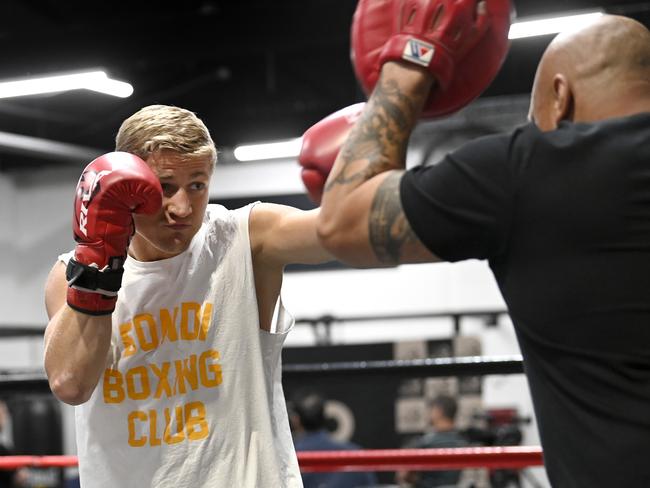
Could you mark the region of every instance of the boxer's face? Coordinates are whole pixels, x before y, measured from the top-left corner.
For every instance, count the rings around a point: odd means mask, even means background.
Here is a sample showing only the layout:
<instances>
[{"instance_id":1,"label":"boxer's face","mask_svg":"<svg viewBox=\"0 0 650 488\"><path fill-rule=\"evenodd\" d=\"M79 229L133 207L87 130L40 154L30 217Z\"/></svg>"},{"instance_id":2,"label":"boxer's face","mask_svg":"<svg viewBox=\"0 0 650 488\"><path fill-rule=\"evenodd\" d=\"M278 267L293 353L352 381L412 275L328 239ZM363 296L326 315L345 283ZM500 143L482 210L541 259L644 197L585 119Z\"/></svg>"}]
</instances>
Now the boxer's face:
<instances>
[{"instance_id":1,"label":"boxer's face","mask_svg":"<svg viewBox=\"0 0 650 488\"><path fill-rule=\"evenodd\" d=\"M432 425L435 426L440 422L440 420L444 418L444 412L440 409L441 408L435 405L431 407L430 414L430 420Z\"/></svg>"},{"instance_id":2,"label":"boxer's face","mask_svg":"<svg viewBox=\"0 0 650 488\"><path fill-rule=\"evenodd\" d=\"M212 162L209 158L201 159L188 159L176 153L164 152L150 157L147 162L159 179L163 190L163 202L161 210L156 215L134 215L136 232L131 243L131 251L135 258L144 261L158 260L175 256L187 249L193 237L201 226L209 198L209 184L213 166Z\"/></svg>"}]
</instances>

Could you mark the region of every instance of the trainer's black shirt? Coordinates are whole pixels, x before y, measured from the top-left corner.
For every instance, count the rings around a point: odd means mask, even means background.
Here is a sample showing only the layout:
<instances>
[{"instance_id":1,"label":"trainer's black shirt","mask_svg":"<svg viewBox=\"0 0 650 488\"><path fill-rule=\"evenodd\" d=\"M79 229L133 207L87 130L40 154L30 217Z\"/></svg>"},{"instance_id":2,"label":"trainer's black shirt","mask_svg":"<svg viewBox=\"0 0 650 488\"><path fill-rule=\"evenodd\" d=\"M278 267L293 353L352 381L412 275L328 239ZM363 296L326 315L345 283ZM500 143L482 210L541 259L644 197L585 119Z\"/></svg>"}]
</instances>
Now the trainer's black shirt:
<instances>
[{"instance_id":1,"label":"trainer's black shirt","mask_svg":"<svg viewBox=\"0 0 650 488\"><path fill-rule=\"evenodd\" d=\"M531 123L508 134L477 139L445 157L439 164L406 171L401 183L402 206L415 233L432 252L444 260L488 259L515 325L536 412L548 475L554 487L650 487L650 112L589 124L562 123L556 131L542 133Z\"/></svg>"}]
</instances>

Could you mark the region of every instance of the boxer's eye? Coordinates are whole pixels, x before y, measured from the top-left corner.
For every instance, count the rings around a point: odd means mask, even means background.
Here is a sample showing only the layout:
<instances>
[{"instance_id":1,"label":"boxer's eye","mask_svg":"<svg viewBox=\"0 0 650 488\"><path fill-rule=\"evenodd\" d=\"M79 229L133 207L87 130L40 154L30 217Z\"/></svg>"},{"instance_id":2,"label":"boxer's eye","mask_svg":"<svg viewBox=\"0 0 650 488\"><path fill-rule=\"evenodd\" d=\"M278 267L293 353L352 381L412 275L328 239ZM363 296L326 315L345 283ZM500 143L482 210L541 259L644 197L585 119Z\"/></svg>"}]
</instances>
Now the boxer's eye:
<instances>
[{"instance_id":1,"label":"boxer's eye","mask_svg":"<svg viewBox=\"0 0 650 488\"><path fill-rule=\"evenodd\" d=\"M177 189L177 186L169 183L161 183L161 187L163 191L164 196L167 197L173 196Z\"/></svg>"},{"instance_id":2,"label":"boxer's eye","mask_svg":"<svg viewBox=\"0 0 650 488\"><path fill-rule=\"evenodd\" d=\"M206 188L206 184L203 182L195 182L190 185L190 189L196 191L200 191Z\"/></svg>"}]
</instances>

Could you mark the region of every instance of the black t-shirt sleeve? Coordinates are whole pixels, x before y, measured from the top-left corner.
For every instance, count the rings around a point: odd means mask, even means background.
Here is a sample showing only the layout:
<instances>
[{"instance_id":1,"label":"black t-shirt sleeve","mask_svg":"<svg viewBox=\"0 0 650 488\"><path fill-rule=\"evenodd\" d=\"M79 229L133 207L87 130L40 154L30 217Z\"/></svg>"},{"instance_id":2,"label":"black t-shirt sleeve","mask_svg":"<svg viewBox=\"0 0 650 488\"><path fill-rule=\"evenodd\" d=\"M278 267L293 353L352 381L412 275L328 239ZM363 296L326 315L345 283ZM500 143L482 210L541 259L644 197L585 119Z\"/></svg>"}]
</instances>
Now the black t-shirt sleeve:
<instances>
[{"instance_id":1,"label":"black t-shirt sleeve","mask_svg":"<svg viewBox=\"0 0 650 488\"><path fill-rule=\"evenodd\" d=\"M479 138L446 155L442 161L434 165L416 167L406 172L401 181L400 190L403 209L412 229L426 247L439 258L451 262L467 259L489 259L502 253L506 245L514 204L514 190L513 173L508 160L513 135L499 135Z\"/></svg>"}]
</instances>

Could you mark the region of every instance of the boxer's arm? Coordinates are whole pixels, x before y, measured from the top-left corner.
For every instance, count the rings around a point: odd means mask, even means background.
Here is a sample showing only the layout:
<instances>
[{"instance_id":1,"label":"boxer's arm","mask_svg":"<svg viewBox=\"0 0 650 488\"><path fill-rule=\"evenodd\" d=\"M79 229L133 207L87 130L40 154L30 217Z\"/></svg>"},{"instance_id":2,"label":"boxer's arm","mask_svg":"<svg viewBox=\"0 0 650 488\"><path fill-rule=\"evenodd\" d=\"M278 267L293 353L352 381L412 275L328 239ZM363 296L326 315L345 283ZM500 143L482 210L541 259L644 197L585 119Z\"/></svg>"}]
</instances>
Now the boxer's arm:
<instances>
[{"instance_id":1,"label":"boxer's arm","mask_svg":"<svg viewBox=\"0 0 650 488\"><path fill-rule=\"evenodd\" d=\"M319 209L304 211L288 206L265 203L261 203L252 208L249 224L251 247L260 325L262 330L270 331L273 314L282 284L284 266L294 263L315 264L334 259L323 247L316 234L316 226Z\"/></svg>"},{"instance_id":2,"label":"boxer's arm","mask_svg":"<svg viewBox=\"0 0 650 488\"><path fill-rule=\"evenodd\" d=\"M355 266L388 266L403 263L432 262L440 260L428 251L412 231L402 209L399 191L399 182L404 170L408 140L430 91L433 79L426 71L405 64L390 62L383 65L381 76L363 112L340 151L327 181L321 205L318 232L323 244L336 258Z\"/></svg>"},{"instance_id":3,"label":"boxer's arm","mask_svg":"<svg viewBox=\"0 0 650 488\"><path fill-rule=\"evenodd\" d=\"M96 386L106 363L111 340L111 315L115 308L123 274L123 266L134 227L132 213L153 214L160 209L162 202L162 189L157 176L141 158L125 152L111 152L94 159L83 169L74 196L73 233L76 243L74 253L64 270L63 263L56 263L49 274L45 291L45 302L49 320L45 336L44 363L50 386L54 394L65 403L78 404L88 400Z\"/></svg>"},{"instance_id":4,"label":"boxer's arm","mask_svg":"<svg viewBox=\"0 0 650 488\"><path fill-rule=\"evenodd\" d=\"M106 361L111 341L111 315L96 316L77 312L66 304L67 283L65 277L65 265L61 262L56 262L49 274L45 288L45 304L49 319L44 338L44 364L51 390L59 400L72 405L78 405L88 400L93 392L106 365Z\"/></svg>"},{"instance_id":5,"label":"boxer's arm","mask_svg":"<svg viewBox=\"0 0 650 488\"><path fill-rule=\"evenodd\" d=\"M305 211L288 206L265 203L260 203L253 208L250 219L250 235L252 252L256 262L267 263L271 266L282 267L288 264L316 264L328 261L333 259L330 253L325 250L317 236L316 229L319 209Z\"/></svg>"}]
</instances>

